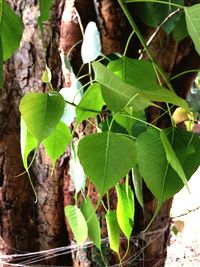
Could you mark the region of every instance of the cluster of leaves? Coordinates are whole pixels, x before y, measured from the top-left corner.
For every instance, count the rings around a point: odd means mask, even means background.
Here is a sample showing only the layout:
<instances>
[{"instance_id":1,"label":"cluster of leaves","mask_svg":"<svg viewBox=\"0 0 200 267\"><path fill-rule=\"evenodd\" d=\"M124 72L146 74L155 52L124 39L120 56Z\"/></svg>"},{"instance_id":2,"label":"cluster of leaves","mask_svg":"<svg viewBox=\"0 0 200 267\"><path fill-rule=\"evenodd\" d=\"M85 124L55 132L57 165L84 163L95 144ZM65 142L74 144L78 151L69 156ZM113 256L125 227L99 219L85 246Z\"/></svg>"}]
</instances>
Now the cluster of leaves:
<instances>
[{"instance_id":1,"label":"cluster of leaves","mask_svg":"<svg viewBox=\"0 0 200 267\"><path fill-rule=\"evenodd\" d=\"M147 122L145 116L145 107L156 106L155 102L166 102L168 108L165 112L171 113L170 106L178 106L189 112L188 104L172 91L168 90L158 83L155 62L128 58L124 55L112 61L106 66L95 60L98 56L102 56L99 33L94 23L88 25L92 36L86 32L82 47L82 54L83 62L91 64L94 75L91 79L91 83L78 104L67 101L67 105L75 106L76 126L85 120L98 116L101 122L96 125L97 133L86 136L79 141L77 150L73 143L73 139L70 130L63 120L65 113L66 102L62 95L52 89L45 93L29 93L22 98L19 108L22 116L21 123L21 148L23 163L27 173L29 168L28 157L31 151L38 148L42 142L54 166L56 161L64 152L67 145L71 143L73 159L71 163L77 199L78 193L84 195L85 174L93 185L97 188L99 195L98 207L104 196L111 188L115 187L118 199L116 210L111 210L108 195L107 208L104 204L110 246L112 250L119 254L120 236L122 232L129 242L134 222L134 198L133 191L129 184L129 173L131 172L136 196L142 207L143 203L141 184L143 179L147 186L154 195L158 202L156 215L165 200L171 197L185 185L188 187L187 182L199 165L200 155L200 139L192 133L175 128L173 121L171 128L163 130ZM182 18L186 20L185 24L198 52L200 53L199 15L200 9L200 4L189 7L181 7L184 1L172 1L167 5L160 5L169 1L154 1L157 3L150 3L146 1L137 8L144 8L142 12L147 15L142 17L144 22L153 27L157 26L178 6L181 10L165 28L166 32L173 32L177 37L177 27ZM69 205L65 207L65 214L78 244L82 244L88 236L93 242L95 246L101 251L101 234L99 221L95 212L96 211L87 195L80 205ZM41 15L38 20L41 32L44 33L42 22L49 18L50 0L46 9L43 1L40 1ZM0 52L4 59L8 58L5 48L4 32L1 27L0 35L3 48ZM42 80L50 85L51 79L51 74L47 65ZM3 2L2 22L7 19L8 6ZM123 177L127 177L125 184L119 182ZM127 0L122 2L132 3L136 1ZM183 38L179 36L178 41Z\"/></svg>"}]
</instances>

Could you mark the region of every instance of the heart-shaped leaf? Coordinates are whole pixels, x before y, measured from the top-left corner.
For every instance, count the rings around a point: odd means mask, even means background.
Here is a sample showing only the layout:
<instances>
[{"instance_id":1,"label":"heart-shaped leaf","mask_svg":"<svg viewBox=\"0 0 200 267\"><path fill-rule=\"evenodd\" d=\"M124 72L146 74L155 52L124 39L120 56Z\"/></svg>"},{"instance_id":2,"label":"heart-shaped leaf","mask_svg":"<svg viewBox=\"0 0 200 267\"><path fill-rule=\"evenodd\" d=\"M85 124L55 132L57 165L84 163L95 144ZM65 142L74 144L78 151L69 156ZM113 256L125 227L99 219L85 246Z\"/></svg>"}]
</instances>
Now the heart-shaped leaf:
<instances>
[{"instance_id":1,"label":"heart-shaped leaf","mask_svg":"<svg viewBox=\"0 0 200 267\"><path fill-rule=\"evenodd\" d=\"M80 209L76 206L68 205L69 206L65 206L64 212L73 233L75 239L78 245L81 245L86 239L88 234L88 230L86 221Z\"/></svg>"},{"instance_id":2,"label":"heart-shaped leaf","mask_svg":"<svg viewBox=\"0 0 200 267\"><path fill-rule=\"evenodd\" d=\"M54 91L51 91L47 93L30 93L24 96L21 101L19 108L23 118L28 128L31 133L37 140L39 144L51 134L56 127L60 120L64 112L65 102L62 96L58 92Z\"/></svg>"},{"instance_id":3,"label":"heart-shaped leaf","mask_svg":"<svg viewBox=\"0 0 200 267\"><path fill-rule=\"evenodd\" d=\"M88 229L88 234L89 238L93 241L94 245L100 250L101 250L101 235L100 224L96 214L93 206L89 198L86 198L81 204L81 210L84 216L87 223Z\"/></svg>"},{"instance_id":4,"label":"heart-shaped leaf","mask_svg":"<svg viewBox=\"0 0 200 267\"><path fill-rule=\"evenodd\" d=\"M134 214L135 213L134 200L133 192L129 186L127 192L124 184L118 184L116 187L117 195L118 199L117 206L117 218L120 228L128 240L130 239L131 234L133 226Z\"/></svg>"},{"instance_id":5,"label":"heart-shaped leaf","mask_svg":"<svg viewBox=\"0 0 200 267\"><path fill-rule=\"evenodd\" d=\"M106 219L108 234L110 248L117 253L119 253L120 235L120 230L117 219L116 210L112 210L114 211L109 211L106 215Z\"/></svg>"},{"instance_id":6,"label":"heart-shaped leaf","mask_svg":"<svg viewBox=\"0 0 200 267\"><path fill-rule=\"evenodd\" d=\"M72 138L71 133L68 127L67 127L61 120L53 131L51 135L46 138L43 142L45 148L49 157L50 157L53 162L53 166L54 166L56 161L64 152L71 138Z\"/></svg>"},{"instance_id":7,"label":"heart-shaped leaf","mask_svg":"<svg viewBox=\"0 0 200 267\"><path fill-rule=\"evenodd\" d=\"M109 132L98 133L90 135L85 137L79 142L78 151L78 155L82 166L86 174L93 183L97 188L101 196L102 196L130 171L130 169L134 167L136 160L136 151L135 146L133 140L121 134L116 133L107 131Z\"/></svg>"},{"instance_id":8,"label":"heart-shaped leaf","mask_svg":"<svg viewBox=\"0 0 200 267\"><path fill-rule=\"evenodd\" d=\"M151 88L156 85L157 85L157 79L155 71L153 66L152 63L146 60L131 59L127 57L123 56L122 58L112 61L108 64L108 68L123 81L123 82L128 83L142 90L146 89ZM147 78L149 79L144 79L144 73Z\"/></svg>"},{"instance_id":9,"label":"heart-shaped leaf","mask_svg":"<svg viewBox=\"0 0 200 267\"><path fill-rule=\"evenodd\" d=\"M91 85L84 94L83 97L80 102L76 108L76 123L77 125L83 121L89 118L96 117L97 114L101 112L102 107L104 103L104 101L102 97L100 84L95 83Z\"/></svg>"},{"instance_id":10,"label":"heart-shaped leaf","mask_svg":"<svg viewBox=\"0 0 200 267\"><path fill-rule=\"evenodd\" d=\"M184 185L181 178L175 170L173 169L168 161L166 154L166 150L160 137L160 132L152 129L142 134L138 137L136 142L137 152L138 153L137 162L139 167L139 171L143 178L147 186L159 201L159 207L167 199L171 197L181 189ZM195 135L192 133L176 129L174 131L174 136L172 140L172 129L168 129L166 132L168 139L173 141L171 145L183 169L187 179L188 180L197 169L200 163L200 141L197 135Z\"/></svg>"},{"instance_id":11,"label":"heart-shaped leaf","mask_svg":"<svg viewBox=\"0 0 200 267\"><path fill-rule=\"evenodd\" d=\"M200 4L197 4L189 7L185 7L184 9L185 13L186 23L188 31L189 34L193 41L197 52L200 54L200 16L199 18L200 10Z\"/></svg>"},{"instance_id":12,"label":"heart-shaped leaf","mask_svg":"<svg viewBox=\"0 0 200 267\"><path fill-rule=\"evenodd\" d=\"M97 23L90 21L86 27L82 45L81 48L81 55L83 62L84 63L88 63L93 61L98 57L101 55L101 45L100 34L97 28L96 24Z\"/></svg>"},{"instance_id":13,"label":"heart-shaped leaf","mask_svg":"<svg viewBox=\"0 0 200 267\"><path fill-rule=\"evenodd\" d=\"M7 1L3 1L2 8L2 15L0 25L0 35L2 44L3 56L3 60L6 60L12 56L12 55L16 50L19 46L21 39L22 35L22 31L23 29L21 20L9 6L6 2Z\"/></svg>"},{"instance_id":14,"label":"heart-shaped leaf","mask_svg":"<svg viewBox=\"0 0 200 267\"><path fill-rule=\"evenodd\" d=\"M22 117L21 118L20 131L20 135L21 153L24 167L28 172L28 162L27 164L28 157L31 151L37 147L37 140L32 136L30 132L27 128L25 123Z\"/></svg>"}]
</instances>

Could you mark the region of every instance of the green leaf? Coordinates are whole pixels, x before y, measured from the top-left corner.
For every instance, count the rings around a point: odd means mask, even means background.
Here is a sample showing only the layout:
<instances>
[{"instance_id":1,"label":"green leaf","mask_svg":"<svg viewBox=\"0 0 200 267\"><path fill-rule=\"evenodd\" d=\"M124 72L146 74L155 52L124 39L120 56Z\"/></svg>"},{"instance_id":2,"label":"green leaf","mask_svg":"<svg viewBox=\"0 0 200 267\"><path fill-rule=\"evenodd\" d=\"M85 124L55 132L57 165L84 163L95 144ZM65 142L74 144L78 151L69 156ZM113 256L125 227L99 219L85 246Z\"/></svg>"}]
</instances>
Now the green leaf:
<instances>
[{"instance_id":1,"label":"green leaf","mask_svg":"<svg viewBox=\"0 0 200 267\"><path fill-rule=\"evenodd\" d=\"M86 198L81 204L81 210L87 222L88 230L88 234L89 238L93 241L94 245L100 250L101 250L101 233L100 224L96 214L93 206L89 198Z\"/></svg>"},{"instance_id":2,"label":"green leaf","mask_svg":"<svg viewBox=\"0 0 200 267\"><path fill-rule=\"evenodd\" d=\"M97 188L101 196L102 196L111 188L122 178L128 173L130 169L134 167L136 160L136 152L134 142L130 138L126 137L121 134L110 132L102 132L104 133L93 134L85 137L79 142L78 151L78 155L82 166L86 174L93 183Z\"/></svg>"},{"instance_id":3,"label":"green leaf","mask_svg":"<svg viewBox=\"0 0 200 267\"><path fill-rule=\"evenodd\" d=\"M107 225L108 235L109 240L110 248L117 253L119 253L120 235L120 230L117 219L116 211L114 209L113 211L109 211L106 215L106 221Z\"/></svg>"},{"instance_id":4,"label":"green leaf","mask_svg":"<svg viewBox=\"0 0 200 267\"><path fill-rule=\"evenodd\" d=\"M41 20L43 21L47 21L49 19L50 13L51 4L52 0L39 0L39 4L40 12Z\"/></svg>"},{"instance_id":5,"label":"green leaf","mask_svg":"<svg viewBox=\"0 0 200 267\"><path fill-rule=\"evenodd\" d=\"M51 70L47 67L49 66L45 66L45 70L42 75L42 81L45 83L50 83L52 78Z\"/></svg>"},{"instance_id":6,"label":"green leaf","mask_svg":"<svg viewBox=\"0 0 200 267\"><path fill-rule=\"evenodd\" d=\"M24 96L21 101L19 108L23 118L28 128L31 133L37 140L39 144L51 134L59 122L61 118L64 111L65 103L63 98L57 91L51 91L47 93L30 93Z\"/></svg>"},{"instance_id":7,"label":"green leaf","mask_svg":"<svg viewBox=\"0 0 200 267\"><path fill-rule=\"evenodd\" d=\"M145 125L146 120L145 116L144 111L135 112L131 109L133 108L126 108L126 110L119 113L115 113L114 116L113 116L117 123L126 129L129 133L131 135L136 137L140 133L141 129L142 131L146 130L146 123Z\"/></svg>"},{"instance_id":8,"label":"green leaf","mask_svg":"<svg viewBox=\"0 0 200 267\"><path fill-rule=\"evenodd\" d=\"M3 84L3 52L2 47L1 36L0 39L0 90L2 88Z\"/></svg>"},{"instance_id":9,"label":"green leaf","mask_svg":"<svg viewBox=\"0 0 200 267\"><path fill-rule=\"evenodd\" d=\"M169 35L175 28L177 24L178 24L182 17L182 13L180 12L177 13L169 18L166 22L162 27L163 30Z\"/></svg>"},{"instance_id":10,"label":"green leaf","mask_svg":"<svg viewBox=\"0 0 200 267\"><path fill-rule=\"evenodd\" d=\"M38 24L41 32L43 33L44 31L43 26L43 22L48 20L50 15L51 2L53 1L50 0L39 0L39 2L40 16L38 18Z\"/></svg>"},{"instance_id":11,"label":"green leaf","mask_svg":"<svg viewBox=\"0 0 200 267\"><path fill-rule=\"evenodd\" d=\"M139 173L137 165L136 166L132 172L132 177L134 188L135 195L137 199L138 202L143 209L144 209L144 205L143 192L143 185L142 178Z\"/></svg>"},{"instance_id":12,"label":"green leaf","mask_svg":"<svg viewBox=\"0 0 200 267\"><path fill-rule=\"evenodd\" d=\"M71 148L71 157L69 163L70 168L69 170L69 174L71 175L76 192L77 193L82 189L84 189L86 180L86 176L82 167L80 163L79 159L77 155L77 146L75 142Z\"/></svg>"},{"instance_id":13,"label":"green leaf","mask_svg":"<svg viewBox=\"0 0 200 267\"><path fill-rule=\"evenodd\" d=\"M173 30L173 35L175 40L178 42L182 41L182 40L188 36L188 32L186 24L185 15L184 13L181 13L181 17L180 19Z\"/></svg>"},{"instance_id":14,"label":"green leaf","mask_svg":"<svg viewBox=\"0 0 200 267\"><path fill-rule=\"evenodd\" d=\"M24 167L26 170L27 172L28 168L28 162L27 164L28 157L31 151L37 147L37 141L31 134L27 128L25 123L22 117L21 116L20 133L20 137L21 153Z\"/></svg>"},{"instance_id":15,"label":"green leaf","mask_svg":"<svg viewBox=\"0 0 200 267\"><path fill-rule=\"evenodd\" d=\"M185 109L185 110L189 110L189 108L187 103L185 100L178 96L174 93L168 90L163 87L159 86L155 86L150 90L144 90L140 92L140 95L143 97L148 99L152 101L164 102L173 104L181 107Z\"/></svg>"},{"instance_id":16,"label":"green leaf","mask_svg":"<svg viewBox=\"0 0 200 267\"><path fill-rule=\"evenodd\" d=\"M3 0L0 0L0 23L1 25L2 15L2 10L3 4Z\"/></svg>"},{"instance_id":17,"label":"green leaf","mask_svg":"<svg viewBox=\"0 0 200 267\"><path fill-rule=\"evenodd\" d=\"M69 129L66 125L66 124L61 121L60 121L56 127L51 134L51 135L46 138L43 142L45 148L49 157L50 157L53 162L53 166L54 166L57 159L64 153L69 142L72 137Z\"/></svg>"},{"instance_id":18,"label":"green leaf","mask_svg":"<svg viewBox=\"0 0 200 267\"><path fill-rule=\"evenodd\" d=\"M0 27L0 33L2 45L3 55L3 60L6 60L11 57L14 52L18 49L22 35L22 31L23 29L21 20L9 6L5 1L3 1L2 10L2 15Z\"/></svg>"},{"instance_id":19,"label":"green leaf","mask_svg":"<svg viewBox=\"0 0 200 267\"><path fill-rule=\"evenodd\" d=\"M188 184L187 183L187 179L185 175L184 171L175 152L172 147L164 131L161 131L160 133L160 137L165 150L167 159L174 171L177 172L177 173L182 180L183 182L186 186L189 192ZM172 137L172 143L173 141L173 135Z\"/></svg>"},{"instance_id":20,"label":"green leaf","mask_svg":"<svg viewBox=\"0 0 200 267\"><path fill-rule=\"evenodd\" d=\"M77 125L82 122L82 121L92 117L96 117L97 114L101 112L102 107L104 103L104 101L102 97L100 84L95 83L91 85L84 94L83 97L80 102L76 108L76 123Z\"/></svg>"},{"instance_id":21,"label":"green leaf","mask_svg":"<svg viewBox=\"0 0 200 267\"><path fill-rule=\"evenodd\" d=\"M140 3L135 6L136 15L140 18L139 19L147 25L151 27L156 27L160 24L161 24L164 19L173 11L175 10L175 7L171 6L170 4L171 2L176 4L183 5L184 5L184 1L182 0L173 0L167 1L169 0L164 0L164 2L169 2L169 5L164 4L160 3L148 3L149 2L147 1L143 1L147 3ZM133 0L128 2L138 2Z\"/></svg>"},{"instance_id":22,"label":"green leaf","mask_svg":"<svg viewBox=\"0 0 200 267\"><path fill-rule=\"evenodd\" d=\"M98 62L93 62L92 64L95 74L95 80L101 84L102 95L109 109L110 109L115 112L122 110L123 108L127 106L131 106L136 110L142 110L148 106L151 105L151 102L139 96L139 89L129 84L122 82L122 80L115 75L107 68L100 63Z\"/></svg>"},{"instance_id":23,"label":"green leaf","mask_svg":"<svg viewBox=\"0 0 200 267\"><path fill-rule=\"evenodd\" d=\"M142 90L150 88L156 85L157 85L157 79L155 71L153 65L149 61L143 60L131 59L127 57L123 56L122 58L112 61L108 64L108 68L123 81L123 82L128 83ZM145 75L149 79L144 79L144 73Z\"/></svg>"},{"instance_id":24,"label":"green leaf","mask_svg":"<svg viewBox=\"0 0 200 267\"><path fill-rule=\"evenodd\" d=\"M117 186L116 184L117 198L118 196L117 209L117 218L120 228L128 240L130 239L131 234L133 226L135 209L134 204L134 197L133 192L130 187L129 185L128 190L128 192L126 192L126 189L124 184L118 184Z\"/></svg>"},{"instance_id":25,"label":"green leaf","mask_svg":"<svg viewBox=\"0 0 200 267\"><path fill-rule=\"evenodd\" d=\"M68 205L69 206L65 206L64 210L65 214L66 217L73 233L75 239L78 245L80 245L86 241L88 234L88 230L86 221L80 209L76 206Z\"/></svg>"},{"instance_id":26,"label":"green leaf","mask_svg":"<svg viewBox=\"0 0 200 267\"><path fill-rule=\"evenodd\" d=\"M171 197L176 193L183 187L183 183L181 179L177 173L171 166L168 161L166 156L166 152L160 137L160 132L156 130L151 129L146 132L141 134L138 138L136 142L137 152L138 154L137 158L137 162L139 167L139 171L145 182L147 186L154 195L158 200L160 205L167 199ZM197 135L192 134L194 133L186 132L181 130L175 129L174 132L174 136L172 146L182 166L186 176L188 180L197 169L200 163L200 141ZM169 139L172 140L172 130L168 129L166 133Z\"/></svg>"},{"instance_id":27,"label":"green leaf","mask_svg":"<svg viewBox=\"0 0 200 267\"><path fill-rule=\"evenodd\" d=\"M186 23L188 31L189 34L192 39L193 42L195 46L197 52L200 54L200 16L199 18L200 10L200 4L199 4L189 7L185 7L184 9L185 13Z\"/></svg>"}]
</instances>

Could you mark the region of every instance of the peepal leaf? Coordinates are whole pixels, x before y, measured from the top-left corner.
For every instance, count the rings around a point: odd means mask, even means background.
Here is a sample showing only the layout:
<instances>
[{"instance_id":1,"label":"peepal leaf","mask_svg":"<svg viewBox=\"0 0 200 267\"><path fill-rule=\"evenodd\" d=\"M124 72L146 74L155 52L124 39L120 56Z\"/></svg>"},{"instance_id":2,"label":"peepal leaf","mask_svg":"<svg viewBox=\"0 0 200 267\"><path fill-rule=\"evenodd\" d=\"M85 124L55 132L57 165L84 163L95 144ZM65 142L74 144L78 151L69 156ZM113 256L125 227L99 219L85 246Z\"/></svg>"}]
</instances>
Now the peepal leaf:
<instances>
[{"instance_id":1,"label":"peepal leaf","mask_svg":"<svg viewBox=\"0 0 200 267\"><path fill-rule=\"evenodd\" d=\"M184 171L180 163L178 158L177 158L176 154L173 149L164 131L161 131L160 134L161 140L165 150L167 159L171 166L174 170L179 176L182 180L183 182L186 186L189 192L189 190L187 180L187 179L185 175ZM173 143L173 140L172 141Z\"/></svg>"},{"instance_id":2,"label":"peepal leaf","mask_svg":"<svg viewBox=\"0 0 200 267\"><path fill-rule=\"evenodd\" d=\"M86 180L86 176L80 163L79 159L77 155L77 143L74 143L70 150L71 150L71 157L69 163L70 168L69 170L69 174L71 175L76 192L77 193L82 189L84 189Z\"/></svg>"},{"instance_id":3,"label":"peepal leaf","mask_svg":"<svg viewBox=\"0 0 200 267\"><path fill-rule=\"evenodd\" d=\"M198 4L188 7L184 7L186 22L187 27L188 31L189 34L193 41L197 52L200 54L200 16L199 18L200 10L200 4Z\"/></svg>"},{"instance_id":4,"label":"peepal leaf","mask_svg":"<svg viewBox=\"0 0 200 267\"><path fill-rule=\"evenodd\" d=\"M116 210L112 210L114 211L109 211L106 215L106 219L108 235L110 248L117 253L119 253L120 234L120 230L117 219Z\"/></svg>"},{"instance_id":5,"label":"peepal leaf","mask_svg":"<svg viewBox=\"0 0 200 267\"><path fill-rule=\"evenodd\" d=\"M2 88L3 84L3 52L2 48L1 37L0 38L0 90Z\"/></svg>"},{"instance_id":6,"label":"peepal leaf","mask_svg":"<svg viewBox=\"0 0 200 267\"><path fill-rule=\"evenodd\" d=\"M185 109L185 110L189 110L189 108L187 103L185 100L178 96L174 93L168 90L163 87L159 86L155 86L148 90L142 90L140 93L141 96L150 100L150 101L154 101L170 103L181 107Z\"/></svg>"},{"instance_id":7,"label":"peepal leaf","mask_svg":"<svg viewBox=\"0 0 200 267\"><path fill-rule=\"evenodd\" d=\"M65 103L63 98L57 91L51 91L47 93L30 93L25 95L21 100L19 108L22 116L28 128L31 133L37 140L39 144L51 134L59 122L61 118L64 111Z\"/></svg>"},{"instance_id":8,"label":"peepal leaf","mask_svg":"<svg viewBox=\"0 0 200 267\"><path fill-rule=\"evenodd\" d=\"M96 24L97 23L90 21L86 27L82 45L81 48L81 55L83 62L84 63L88 63L93 61L98 57L101 55L101 45L100 34L96 25Z\"/></svg>"},{"instance_id":9,"label":"peepal leaf","mask_svg":"<svg viewBox=\"0 0 200 267\"><path fill-rule=\"evenodd\" d=\"M72 231L75 239L78 245L81 245L86 239L88 234L88 230L86 221L80 209L76 206L68 205L69 206L65 206L64 211L69 224Z\"/></svg>"},{"instance_id":10,"label":"peepal leaf","mask_svg":"<svg viewBox=\"0 0 200 267\"><path fill-rule=\"evenodd\" d=\"M100 85L96 83L95 83L91 85L84 94L83 97L80 102L76 108L76 123L77 125L82 122L82 121L92 117L96 117L97 114L101 112L102 107L104 103L104 101L102 97Z\"/></svg>"},{"instance_id":11,"label":"peepal leaf","mask_svg":"<svg viewBox=\"0 0 200 267\"><path fill-rule=\"evenodd\" d=\"M134 143L131 139L120 134L108 131L108 132L99 133L90 135L85 137L79 142L78 151L78 156L86 174L92 182L97 188L101 196L102 196L111 188L122 178L128 173L130 169L134 167L136 160L136 151Z\"/></svg>"},{"instance_id":12,"label":"peepal leaf","mask_svg":"<svg viewBox=\"0 0 200 267\"><path fill-rule=\"evenodd\" d=\"M137 157L137 162L139 167L139 171L145 182L147 186L154 195L158 200L160 205L167 199L171 197L176 193L183 187L183 183L180 176L178 174L171 166L167 159L166 152L160 137L160 132L152 129L142 134L137 138L136 144L138 156ZM198 167L200 163L200 141L197 135L195 135L192 133L176 129L174 129L174 135L173 142L171 145L178 158L181 165L185 173L187 180L191 177ZM172 140L172 130L168 129L166 132L168 140Z\"/></svg>"},{"instance_id":13,"label":"peepal leaf","mask_svg":"<svg viewBox=\"0 0 200 267\"><path fill-rule=\"evenodd\" d=\"M15 13L9 6L5 1L3 1L2 6L2 15L0 25L0 35L2 44L3 56L3 60L6 60L12 56L12 55L18 48L21 40L23 27L22 28L22 23L20 17L15 14Z\"/></svg>"},{"instance_id":14,"label":"peepal leaf","mask_svg":"<svg viewBox=\"0 0 200 267\"><path fill-rule=\"evenodd\" d=\"M112 61L108 64L108 68L125 83L128 83L142 90L150 88L156 85L157 85L157 79L155 71L153 65L149 61L145 60L132 59L124 56L122 58ZM144 79L144 72L146 77L148 77L148 79Z\"/></svg>"},{"instance_id":15,"label":"peepal leaf","mask_svg":"<svg viewBox=\"0 0 200 267\"><path fill-rule=\"evenodd\" d=\"M45 70L42 75L42 81L45 83L50 83L52 78L51 70L49 69L47 65L45 66Z\"/></svg>"},{"instance_id":16,"label":"peepal leaf","mask_svg":"<svg viewBox=\"0 0 200 267\"><path fill-rule=\"evenodd\" d=\"M81 204L81 210L84 216L87 223L88 229L88 234L89 238L93 241L94 245L100 250L101 250L101 234L100 225L99 221L95 212L95 210L89 198L86 198Z\"/></svg>"},{"instance_id":17,"label":"peepal leaf","mask_svg":"<svg viewBox=\"0 0 200 267\"><path fill-rule=\"evenodd\" d=\"M128 240L130 239L131 234L133 226L134 212L134 199L133 192L130 187L130 185L128 188L128 192L126 192L126 189L124 184L118 184L116 187L117 194L118 198L117 207L117 218L120 228Z\"/></svg>"},{"instance_id":18,"label":"peepal leaf","mask_svg":"<svg viewBox=\"0 0 200 267\"><path fill-rule=\"evenodd\" d=\"M95 80L101 84L102 95L109 109L110 109L115 112L119 111L126 107L127 106L131 106L136 110L142 110L148 106L152 104L148 99L143 98L139 96L139 89L129 84L124 83L122 80L115 75L107 68L100 63L98 62L93 62L92 64L94 72L95 72Z\"/></svg>"},{"instance_id":19,"label":"peepal leaf","mask_svg":"<svg viewBox=\"0 0 200 267\"><path fill-rule=\"evenodd\" d=\"M20 133L20 138L21 152L23 163L25 169L28 170L28 162L27 164L28 157L31 151L37 147L37 141L31 134L27 128L25 123L22 117L21 116Z\"/></svg>"},{"instance_id":20,"label":"peepal leaf","mask_svg":"<svg viewBox=\"0 0 200 267\"><path fill-rule=\"evenodd\" d=\"M45 32L44 31L43 26L43 22L48 20L50 15L51 1L52 0L39 0L39 2L40 16L38 18L38 23L41 33Z\"/></svg>"},{"instance_id":21,"label":"peepal leaf","mask_svg":"<svg viewBox=\"0 0 200 267\"><path fill-rule=\"evenodd\" d=\"M49 157L50 157L53 162L53 166L54 166L56 161L64 152L71 138L72 138L71 133L68 127L61 121L60 121L56 127L51 134L51 135L46 138L43 142L45 148Z\"/></svg>"},{"instance_id":22,"label":"peepal leaf","mask_svg":"<svg viewBox=\"0 0 200 267\"><path fill-rule=\"evenodd\" d=\"M50 13L51 3L52 0L39 0L39 4L41 20L43 21L47 21L49 18Z\"/></svg>"}]
</instances>

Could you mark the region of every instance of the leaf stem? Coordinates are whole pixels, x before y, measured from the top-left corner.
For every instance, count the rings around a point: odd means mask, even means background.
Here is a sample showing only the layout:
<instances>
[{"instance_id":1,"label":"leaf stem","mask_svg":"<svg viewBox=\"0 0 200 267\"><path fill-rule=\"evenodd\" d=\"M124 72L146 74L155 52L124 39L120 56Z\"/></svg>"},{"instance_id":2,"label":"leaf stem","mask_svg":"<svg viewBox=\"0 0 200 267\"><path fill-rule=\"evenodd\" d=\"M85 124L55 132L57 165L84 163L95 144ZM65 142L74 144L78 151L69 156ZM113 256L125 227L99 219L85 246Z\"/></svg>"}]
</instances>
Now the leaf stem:
<instances>
[{"instance_id":1,"label":"leaf stem","mask_svg":"<svg viewBox=\"0 0 200 267\"><path fill-rule=\"evenodd\" d=\"M171 1L169 5L168 0L167 2L159 0L126 0L123 2L128 3L147 2L162 4L164 4L170 6L168 5L180 8L184 8L184 6L177 4L176 4L172 2Z\"/></svg>"},{"instance_id":2,"label":"leaf stem","mask_svg":"<svg viewBox=\"0 0 200 267\"><path fill-rule=\"evenodd\" d=\"M127 43L126 41L126 45L124 51L123 56L125 56L127 52L129 44L135 32L136 31L132 31L128 38Z\"/></svg>"}]
</instances>

